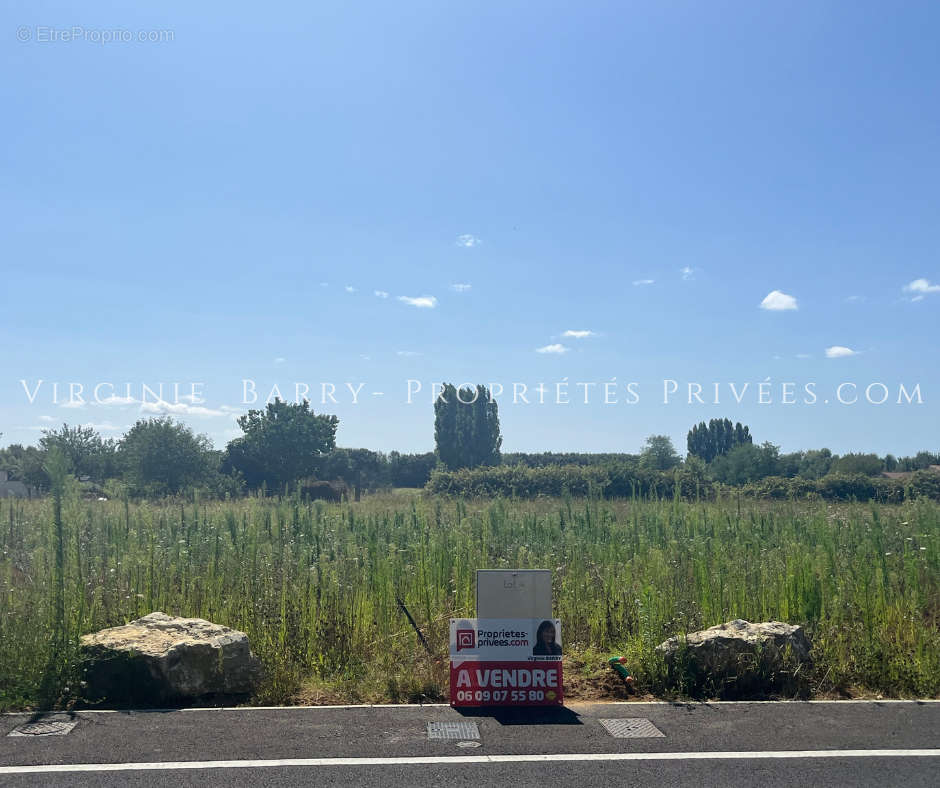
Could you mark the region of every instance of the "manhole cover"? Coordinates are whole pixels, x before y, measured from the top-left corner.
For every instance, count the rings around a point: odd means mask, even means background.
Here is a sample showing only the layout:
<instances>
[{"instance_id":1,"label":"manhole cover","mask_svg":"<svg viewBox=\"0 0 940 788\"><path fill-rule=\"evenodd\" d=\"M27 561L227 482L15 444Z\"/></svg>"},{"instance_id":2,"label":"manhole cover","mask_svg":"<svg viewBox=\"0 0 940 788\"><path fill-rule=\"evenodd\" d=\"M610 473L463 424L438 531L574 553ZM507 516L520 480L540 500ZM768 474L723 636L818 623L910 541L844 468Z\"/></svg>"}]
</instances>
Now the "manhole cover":
<instances>
[{"instance_id":1,"label":"manhole cover","mask_svg":"<svg viewBox=\"0 0 940 788\"><path fill-rule=\"evenodd\" d=\"M35 722L27 723L16 727L7 735L11 736L38 736L67 735L75 726L78 720L41 720Z\"/></svg>"},{"instance_id":2,"label":"manhole cover","mask_svg":"<svg viewBox=\"0 0 940 788\"><path fill-rule=\"evenodd\" d=\"M456 746L463 748L477 748L482 746L480 741L459 741Z\"/></svg>"},{"instance_id":3,"label":"manhole cover","mask_svg":"<svg viewBox=\"0 0 940 788\"><path fill-rule=\"evenodd\" d=\"M665 737L662 732L646 718L622 718L620 719L601 719L600 722L613 737L620 738L632 738Z\"/></svg>"},{"instance_id":4,"label":"manhole cover","mask_svg":"<svg viewBox=\"0 0 940 788\"><path fill-rule=\"evenodd\" d=\"M429 739L442 739L453 740L480 739L477 723L460 721L462 722L429 722L427 725Z\"/></svg>"}]
</instances>

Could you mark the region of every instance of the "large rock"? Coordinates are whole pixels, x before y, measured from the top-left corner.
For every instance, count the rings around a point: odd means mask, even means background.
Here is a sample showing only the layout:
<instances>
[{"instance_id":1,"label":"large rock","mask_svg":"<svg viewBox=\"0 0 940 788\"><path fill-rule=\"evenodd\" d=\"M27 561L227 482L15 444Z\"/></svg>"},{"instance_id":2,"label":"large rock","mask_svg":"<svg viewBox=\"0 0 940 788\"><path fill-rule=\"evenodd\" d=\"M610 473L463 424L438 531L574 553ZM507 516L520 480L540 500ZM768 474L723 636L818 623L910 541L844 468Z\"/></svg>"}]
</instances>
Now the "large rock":
<instances>
[{"instance_id":1,"label":"large rock","mask_svg":"<svg viewBox=\"0 0 940 788\"><path fill-rule=\"evenodd\" d=\"M161 612L154 612L126 625L106 629L81 637L81 644L85 665L86 697L89 701L119 704L146 704L161 705L207 695L243 695L252 691L261 674L260 661L252 654L247 634L202 619L173 617Z\"/></svg>"},{"instance_id":2,"label":"large rock","mask_svg":"<svg viewBox=\"0 0 940 788\"><path fill-rule=\"evenodd\" d=\"M777 695L804 696L808 689L808 673L811 666L810 645L802 627L777 621L757 623L736 619L729 622L689 634L684 640L678 637L669 638L656 648L664 657L671 676L693 694L707 694L725 698L763 698Z\"/></svg>"}]
</instances>

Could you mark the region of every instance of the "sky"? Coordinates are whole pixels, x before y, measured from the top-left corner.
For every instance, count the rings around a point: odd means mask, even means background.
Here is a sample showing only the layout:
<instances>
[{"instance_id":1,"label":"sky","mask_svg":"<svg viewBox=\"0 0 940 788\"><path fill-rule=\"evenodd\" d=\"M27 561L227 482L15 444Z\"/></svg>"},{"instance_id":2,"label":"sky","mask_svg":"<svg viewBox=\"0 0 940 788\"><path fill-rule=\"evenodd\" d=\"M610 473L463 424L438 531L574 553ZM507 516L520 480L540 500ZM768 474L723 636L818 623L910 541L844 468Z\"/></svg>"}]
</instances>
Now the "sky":
<instances>
[{"instance_id":1,"label":"sky","mask_svg":"<svg viewBox=\"0 0 940 788\"><path fill-rule=\"evenodd\" d=\"M339 416L338 445L401 451L432 451L434 383L484 383L497 388L504 451L639 451L648 434L668 434L682 453L691 424L727 416L787 452L820 447L901 455L940 448L940 224L939 5L927 2L665 3L435 2L204 3L6 3L0 11L0 96L6 120L0 128L0 443L36 443L43 429L87 423L116 438L138 419L169 413L222 446L240 433L234 418L276 394L291 401L306 393L314 410Z\"/></svg>"}]
</instances>

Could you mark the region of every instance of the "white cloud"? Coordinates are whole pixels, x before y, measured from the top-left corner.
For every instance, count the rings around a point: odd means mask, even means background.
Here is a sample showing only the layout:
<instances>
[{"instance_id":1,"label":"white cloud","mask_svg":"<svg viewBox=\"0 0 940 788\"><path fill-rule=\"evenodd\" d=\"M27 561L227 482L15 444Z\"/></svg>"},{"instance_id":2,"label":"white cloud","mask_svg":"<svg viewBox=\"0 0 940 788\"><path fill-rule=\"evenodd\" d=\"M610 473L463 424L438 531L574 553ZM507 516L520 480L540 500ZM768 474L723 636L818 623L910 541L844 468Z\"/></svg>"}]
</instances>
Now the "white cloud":
<instances>
[{"instance_id":1,"label":"white cloud","mask_svg":"<svg viewBox=\"0 0 940 788\"><path fill-rule=\"evenodd\" d=\"M570 338L581 339L593 336L597 336L597 334L590 330L566 330L562 336Z\"/></svg>"},{"instance_id":2,"label":"white cloud","mask_svg":"<svg viewBox=\"0 0 940 788\"><path fill-rule=\"evenodd\" d=\"M456 244L459 246L467 248L471 248L479 245L483 242L478 238L471 234L464 234L457 237Z\"/></svg>"},{"instance_id":3,"label":"white cloud","mask_svg":"<svg viewBox=\"0 0 940 788\"><path fill-rule=\"evenodd\" d=\"M849 303L860 303L866 301L865 296L855 295L851 295L846 297L845 301Z\"/></svg>"},{"instance_id":4,"label":"white cloud","mask_svg":"<svg viewBox=\"0 0 940 788\"><path fill-rule=\"evenodd\" d=\"M240 414L245 412L246 408L244 407L240 407L224 405L220 405L220 410L224 413L236 413Z\"/></svg>"},{"instance_id":5,"label":"white cloud","mask_svg":"<svg viewBox=\"0 0 940 788\"><path fill-rule=\"evenodd\" d=\"M811 358L811 354L801 353L797 354L796 353L796 358L801 359L807 359Z\"/></svg>"},{"instance_id":6,"label":"white cloud","mask_svg":"<svg viewBox=\"0 0 940 788\"><path fill-rule=\"evenodd\" d=\"M831 346L824 351L827 358L842 358L856 355L857 351L851 349L843 346Z\"/></svg>"},{"instance_id":7,"label":"white cloud","mask_svg":"<svg viewBox=\"0 0 940 788\"><path fill-rule=\"evenodd\" d=\"M356 288L350 285L346 285L344 289L348 293L354 293L356 292Z\"/></svg>"},{"instance_id":8,"label":"white cloud","mask_svg":"<svg viewBox=\"0 0 940 788\"><path fill-rule=\"evenodd\" d=\"M41 415L39 419L45 422L52 422L56 420L52 417L47 415Z\"/></svg>"},{"instance_id":9,"label":"white cloud","mask_svg":"<svg viewBox=\"0 0 940 788\"><path fill-rule=\"evenodd\" d=\"M93 397L84 400L74 399L70 399L59 403L59 407L73 409L82 409L88 406L124 406L137 405L139 401L132 397L122 397L113 394L96 401Z\"/></svg>"},{"instance_id":10,"label":"white cloud","mask_svg":"<svg viewBox=\"0 0 940 788\"><path fill-rule=\"evenodd\" d=\"M285 363L286 359L287 358L281 357L276 357L274 360L274 364L281 364Z\"/></svg>"},{"instance_id":11,"label":"white cloud","mask_svg":"<svg viewBox=\"0 0 940 788\"><path fill-rule=\"evenodd\" d=\"M915 296L910 300L913 302L918 302L924 300L924 295L920 294Z\"/></svg>"},{"instance_id":12,"label":"white cloud","mask_svg":"<svg viewBox=\"0 0 940 788\"><path fill-rule=\"evenodd\" d=\"M906 292L920 294L926 294L940 292L940 284L933 284L928 280L924 278L915 279L915 280L904 286L903 290Z\"/></svg>"},{"instance_id":13,"label":"white cloud","mask_svg":"<svg viewBox=\"0 0 940 788\"><path fill-rule=\"evenodd\" d=\"M542 354L563 354L570 351L570 349L559 343L544 346L536 349L536 352Z\"/></svg>"},{"instance_id":14,"label":"white cloud","mask_svg":"<svg viewBox=\"0 0 940 788\"><path fill-rule=\"evenodd\" d=\"M323 287L328 287L330 283L326 282L320 282L320 286Z\"/></svg>"},{"instance_id":15,"label":"white cloud","mask_svg":"<svg viewBox=\"0 0 940 788\"><path fill-rule=\"evenodd\" d=\"M421 353L414 351L405 351L401 350L396 352L397 355L403 357L412 357L421 355Z\"/></svg>"},{"instance_id":16,"label":"white cloud","mask_svg":"<svg viewBox=\"0 0 940 788\"><path fill-rule=\"evenodd\" d=\"M463 283L456 283L451 285L451 289L456 292L465 292L471 290L471 284Z\"/></svg>"},{"instance_id":17,"label":"white cloud","mask_svg":"<svg viewBox=\"0 0 940 788\"><path fill-rule=\"evenodd\" d=\"M374 293L375 296L383 299L387 299L389 297L389 293L385 291L381 290L375 290Z\"/></svg>"},{"instance_id":18,"label":"white cloud","mask_svg":"<svg viewBox=\"0 0 940 788\"><path fill-rule=\"evenodd\" d=\"M688 281L694 279L694 274L697 269L695 269L689 266L686 266L678 270L681 274L684 281Z\"/></svg>"},{"instance_id":19,"label":"white cloud","mask_svg":"<svg viewBox=\"0 0 940 788\"><path fill-rule=\"evenodd\" d=\"M175 415L206 416L215 417L229 415L222 410L212 409L197 405L191 405L183 403L170 403L162 400L155 402L142 402L140 410L143 413L150 413L160 415L164 415L171 414Z\"/></svg>"},{"instance_id":20,"label":"white cloud","mask_svg":"<svg viewBox=\"0 0 940 788\"><path fill-rule=\"evenodd\" d=\"M632 282L633 286L643 286L650 285L654 284L655 280L651 279L639 279Z\"/></svg>"},{"instance_id":21,"label":"white cloud","mask_svg":"<svg viewBox=\"0 0 940 788\"><path fill-rule=\"evenodd\" d=\"M111 396L104 398L97 404L111 406L127 406L137 404L138 401L134 398L129 396L127 397L122 397L115 395L111 395Z\"/></svg>"},{"instance_id":22,"label":"white cloud","mask_svg":"<svg viewBox=\"0 0 940 788\"><path fill-rule=\"evenodd\" d=\"M777 290L773 290L761 301L760 308L770 311L785 311L798 309L797 298Z\"/></svg>"},{"instance_id":23,"label":"white cloud","mask_svg":"<svg viewBox=\"0 0 940 788\"><path fill-rule=\"evenodd\" d=\"M437 304L437 299L433 296L421 296L417 297L399 296L398 300L404 303L420 308L435 308Z\"/></svg>"}]
</instances>

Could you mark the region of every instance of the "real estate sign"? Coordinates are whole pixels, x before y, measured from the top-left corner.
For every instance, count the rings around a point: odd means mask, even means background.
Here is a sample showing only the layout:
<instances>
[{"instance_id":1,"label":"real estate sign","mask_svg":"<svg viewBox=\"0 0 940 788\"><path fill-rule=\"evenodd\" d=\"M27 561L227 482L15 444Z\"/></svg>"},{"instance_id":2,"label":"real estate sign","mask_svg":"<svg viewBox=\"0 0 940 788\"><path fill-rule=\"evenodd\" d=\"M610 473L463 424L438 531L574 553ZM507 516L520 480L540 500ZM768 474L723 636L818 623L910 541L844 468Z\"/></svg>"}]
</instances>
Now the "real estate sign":
<instances>
[{"instance_id":1,"label":"real estate sign","mask_svg":"<svg viewBox=\"0 0 940 788\"><path fill-rule=\"evenodd\" d=\"M561 624L558 619L450 619L450 699L453 706L561 705L563 701Z\"/></svg>"}]
</instances>

